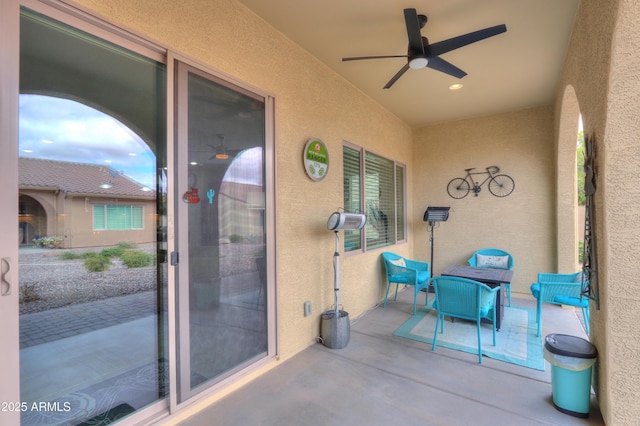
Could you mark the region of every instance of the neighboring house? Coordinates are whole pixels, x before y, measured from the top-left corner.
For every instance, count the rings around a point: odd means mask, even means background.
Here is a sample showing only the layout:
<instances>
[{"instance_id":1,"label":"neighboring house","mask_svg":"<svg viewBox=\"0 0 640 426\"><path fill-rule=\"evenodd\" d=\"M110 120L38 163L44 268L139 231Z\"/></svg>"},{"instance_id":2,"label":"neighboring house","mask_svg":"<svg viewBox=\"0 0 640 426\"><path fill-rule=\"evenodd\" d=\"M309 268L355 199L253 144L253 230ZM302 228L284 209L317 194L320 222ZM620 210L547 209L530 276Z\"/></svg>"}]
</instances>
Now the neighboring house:
<instances>
[{"instance_id":1,"label":"neighboring house","mask_svg":"<svg viewBox=\"0 0 640 426\"><path fill-rule=\"evenodd\" d=\"M155 191L137 182L108 166L80 163L25 158L21 157L19 161L19 243L28 245L35 244L33 240L47 236L62 238L62 247L67 248L87 247L106 244L116 244L125 240L137 243L150 243L155 241L156 235L157 219L155 201Z\"/></svg>"}]
</instances>

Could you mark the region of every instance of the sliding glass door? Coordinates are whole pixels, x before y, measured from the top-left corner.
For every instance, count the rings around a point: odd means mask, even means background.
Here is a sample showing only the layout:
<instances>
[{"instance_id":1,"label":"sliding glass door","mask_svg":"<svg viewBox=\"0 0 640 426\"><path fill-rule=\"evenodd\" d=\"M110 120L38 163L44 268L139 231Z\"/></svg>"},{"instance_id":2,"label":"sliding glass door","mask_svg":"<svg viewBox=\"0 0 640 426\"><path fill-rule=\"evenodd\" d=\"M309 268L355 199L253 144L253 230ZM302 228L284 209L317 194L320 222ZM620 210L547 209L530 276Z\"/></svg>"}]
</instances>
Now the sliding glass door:
<instances>
[{"instance_id":1,"label":"sliding glass door","mask_svg":"<svg viewBox=\"0 0 640 426\"><path fill-rule=\"evenodd\" d=\"M266 357L268 352L267 280L266 275L267 237L265 217L265 98L230 84L182 63L178 63L176 92L178 119L177 124L178 199L178 248L179 354L180 358L179 381L179 400L183 401L195 392L227 377L259 359Z\"/></svg>"},{"instance_id":2,"label":"sliding glass door","mask_svg":"<svg viewBox=\"0 0 640 426\"><path fill-rule=\"evenodd\" d=\"M20 21L20 73L17 225L19 253L20 374L21 423L27 425L108 424L167 397L166 309L167 271L164 228L166 221L166 160L165 109L166 65L29 10L24 9Z\"/></svg>"},{"instance_id":3,"label":"sliding glass door","mask_svg":"<svg viewBox=\"0 0 640 426\"><path fill-rule=\"evenodd\" d=\"M0 181L5 192L0 208L0 276L0 368L1 424L47 425L137 423L162 413L175 412L196 395L223 382L231 382L242 373L275 356L275 291L274 244L273 191L273 99L174 59L175 54L81 13L65 13L67 6L28 1L30 8L19 8L20 0L9 0L0 4L0 127Z\"/></svg>"}]
</instances>

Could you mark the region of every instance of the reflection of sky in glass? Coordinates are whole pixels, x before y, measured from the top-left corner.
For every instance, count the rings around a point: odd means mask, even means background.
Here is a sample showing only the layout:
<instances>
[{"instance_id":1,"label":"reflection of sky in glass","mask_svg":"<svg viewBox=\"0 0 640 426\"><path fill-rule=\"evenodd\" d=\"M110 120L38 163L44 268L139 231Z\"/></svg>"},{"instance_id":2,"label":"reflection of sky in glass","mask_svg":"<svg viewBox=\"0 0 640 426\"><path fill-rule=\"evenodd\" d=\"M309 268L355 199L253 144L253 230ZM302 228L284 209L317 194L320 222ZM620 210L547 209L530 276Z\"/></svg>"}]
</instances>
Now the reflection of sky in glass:
<instances>
[{"instance_id":1,"label":"reflection of sky in glass","mask_svg":"<svg viewBox=\"0 0 640 426\"><path fill-rule=\"evenodd\" d=\"M136 181L150 188L155 188L155 155L141 138L130 129L113 117L78 102L59 98L36 95L20 95L19 116L19 156L24 157L104 165L109 166Z\"/></svg>"},{"instance_id":2,"label":"reflection of sky in glass","mask_svg":"<svg viewBox=\"0 0 640 426\"><path fill-rule=\"evenodd\" d=\"M262 168L263 160L262 147L254 147L240 152L231 164L225 174L224 181L262 186L263 182L263 173Z\"/></svg>"}]
</instances>

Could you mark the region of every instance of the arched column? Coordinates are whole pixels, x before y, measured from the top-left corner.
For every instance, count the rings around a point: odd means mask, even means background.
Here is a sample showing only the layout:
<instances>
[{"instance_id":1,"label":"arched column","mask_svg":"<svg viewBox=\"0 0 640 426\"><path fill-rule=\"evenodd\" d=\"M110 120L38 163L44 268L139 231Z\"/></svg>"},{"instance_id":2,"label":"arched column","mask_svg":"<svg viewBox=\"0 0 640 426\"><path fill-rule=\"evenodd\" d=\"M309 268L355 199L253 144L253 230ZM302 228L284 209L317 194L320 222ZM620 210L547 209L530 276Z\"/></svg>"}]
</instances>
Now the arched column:
<instances>
[{"instance_id":1,"label":"arched column","mask_svg":"<svg viewBox=\"0 0 640 426\"><path fill-rule=\"evenodd\" d=\"M557 144L556 167L556 203L557 273L569 273L576 272L579 267L578 250L577 243L582 237L578 222L577 189L577 174L576 147L580 115L580 110L577 97L573 86L569 85L565 88L561 109Z\"/></svg>"}]
</instances>

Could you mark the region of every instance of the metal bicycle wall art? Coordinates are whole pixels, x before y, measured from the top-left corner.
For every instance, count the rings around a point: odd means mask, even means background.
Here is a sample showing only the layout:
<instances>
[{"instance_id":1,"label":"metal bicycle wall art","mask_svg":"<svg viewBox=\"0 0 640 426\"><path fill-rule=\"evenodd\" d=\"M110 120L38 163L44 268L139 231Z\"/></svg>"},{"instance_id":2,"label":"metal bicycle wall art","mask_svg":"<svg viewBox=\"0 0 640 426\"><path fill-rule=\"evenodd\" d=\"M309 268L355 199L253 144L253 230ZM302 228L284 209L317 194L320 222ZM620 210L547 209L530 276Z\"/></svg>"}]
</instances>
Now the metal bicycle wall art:
<instances>
[{"instance_id":1,"label":"metal bicycle wall art","mask_svg":"<svg viewBox=\"0 0 640 426\"><path fill-rule=\"evenodd\" d=\"M469 168L465 169L466 175L464 178L455 178L450 181L447 186L447 191L450 196L455 199L461 199L465 197L472 191L476 197L480 193L483 185L488 181L488 188L490 193L497 197L505 197L511 194L515 187L514 180L509 176L505 174L499 174L500 170L499 166L488 166L485 172L473 172L474 168ZM481 182L474 179L474 175L487 175Z\"/></svg>"}]
</instances>

